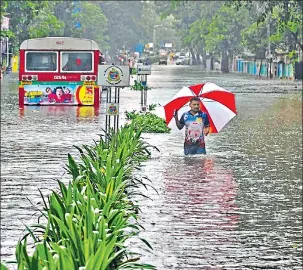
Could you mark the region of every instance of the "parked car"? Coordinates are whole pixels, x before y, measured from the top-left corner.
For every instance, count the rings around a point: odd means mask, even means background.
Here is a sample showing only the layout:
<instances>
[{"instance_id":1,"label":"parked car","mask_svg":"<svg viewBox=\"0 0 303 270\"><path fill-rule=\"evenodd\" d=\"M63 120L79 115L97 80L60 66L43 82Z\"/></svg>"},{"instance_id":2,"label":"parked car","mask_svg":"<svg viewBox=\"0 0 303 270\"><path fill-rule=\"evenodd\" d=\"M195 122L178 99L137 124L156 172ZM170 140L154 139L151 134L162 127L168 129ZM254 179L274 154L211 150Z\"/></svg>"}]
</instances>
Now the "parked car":
<instances>
[{"instance_id":1,"label":"parked car","mask_svg":"<svg viewBox=\"0 0 303 270\"><path fill-rule=\"evenodd\" d=\"M167 65L167 57L160 57L159 61L159 65L163 64Z\"/></svg>"},{"instance_id":2,"label":"parked car","mask_svg":"<svg viewBox=\"0 0 303 270\"><path fill-rule=\"evenodd\" d=\"M190 59L189 57L181 56L177 59L176 64L177 65L189 65L190 63Z\"/></svg>"},{"instance_id":3,"label":"parked car","mask_svg":"<svg viewBox=\"0 0 303 270\"><path fill-rule=\"evenodd\" d=\"M179 57L176 62L176 65L183 65L183 57Z\"/></svg>"},{"instance_id":4,"label":"parked car","mask_svg":"<svg viewBox=\"0 0 303 270\"><path fill-rule=\"evenodd\" d=\"M137 62L138 63L142 63L143 64L148 60L145 58L139 58Z\"/></svg>"},{"instance_id":5,"label":"parked car","mask_svg":"<svg viewBox=\"0 0 303 270\"><path fill-rule=\"evenodd\" d=\"M174 60L177 60L179 57L181 52L176 52L174 56Z\"/></svg>"}]
</instances>

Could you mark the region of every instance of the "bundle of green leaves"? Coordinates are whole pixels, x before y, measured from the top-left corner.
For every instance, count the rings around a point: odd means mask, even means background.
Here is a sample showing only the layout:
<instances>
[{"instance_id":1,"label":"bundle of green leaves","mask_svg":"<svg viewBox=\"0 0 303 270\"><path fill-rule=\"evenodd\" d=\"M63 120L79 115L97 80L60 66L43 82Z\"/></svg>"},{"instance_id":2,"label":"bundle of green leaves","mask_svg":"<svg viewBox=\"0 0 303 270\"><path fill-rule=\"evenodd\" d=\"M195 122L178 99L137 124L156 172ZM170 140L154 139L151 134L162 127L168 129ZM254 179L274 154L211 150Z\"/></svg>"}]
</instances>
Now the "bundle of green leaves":
<instances>
[{"instance_id":1,"label":"bundle of green leaves","mask_svg":"<svg viewBox=\"0 0 303 270\"><path fill-rule=\"evenodd\" d=\"M169 133L171 129L166 125L165 120L152 113L148 112L144 113L140 113L135 110L131 112L126 111L125 113L128 120L131 120L131 122L134 126L135 129L142 129L143 134L144 133Z\"/></svg>"},{"instance_id":2,"label":"bundle of green leaves","mask_svg":"<svg viewBox=\"0 0 303 270\"><path fill-rule=\"evenodd\" d=\"M139 91L146 90L150 90L151 88L146 85L147 86L142 85L141 82L140 82L136 80L134 80L134 85L133 85L129 88L132 90Z\"/></svg>"}]
</instances>

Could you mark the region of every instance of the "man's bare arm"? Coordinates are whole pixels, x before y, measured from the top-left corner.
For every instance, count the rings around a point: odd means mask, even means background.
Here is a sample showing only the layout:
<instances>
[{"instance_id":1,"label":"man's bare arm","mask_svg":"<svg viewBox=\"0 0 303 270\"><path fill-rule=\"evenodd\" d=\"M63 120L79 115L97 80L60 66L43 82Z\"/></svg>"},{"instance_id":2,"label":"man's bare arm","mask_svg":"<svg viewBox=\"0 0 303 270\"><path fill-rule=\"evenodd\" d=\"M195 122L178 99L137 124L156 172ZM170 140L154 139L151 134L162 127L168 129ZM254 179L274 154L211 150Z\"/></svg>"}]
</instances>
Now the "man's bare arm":
<instances>
[{"instance_id":1,"label":"man's bare arm","mask_svg":"<svg viewBox=\"0 0 303 270\"><path fill-rule=\"evenodd\" d=\"M209 133L210 129L210 127L209 126L204 128L204 133L206 137Z\"/></svg>"},{"instance_id":2,"label":"man's bare arm","mask_svg":"<svg viewBox=\"0 0 303 270\"><path fill-rule=\"evenodd\" d=\"M178 110L176 110L174 114L174 118L175 118L176 125L180 131L184 126L184 124L181 124L178 118Z\"/></svg>"}]
</instances>

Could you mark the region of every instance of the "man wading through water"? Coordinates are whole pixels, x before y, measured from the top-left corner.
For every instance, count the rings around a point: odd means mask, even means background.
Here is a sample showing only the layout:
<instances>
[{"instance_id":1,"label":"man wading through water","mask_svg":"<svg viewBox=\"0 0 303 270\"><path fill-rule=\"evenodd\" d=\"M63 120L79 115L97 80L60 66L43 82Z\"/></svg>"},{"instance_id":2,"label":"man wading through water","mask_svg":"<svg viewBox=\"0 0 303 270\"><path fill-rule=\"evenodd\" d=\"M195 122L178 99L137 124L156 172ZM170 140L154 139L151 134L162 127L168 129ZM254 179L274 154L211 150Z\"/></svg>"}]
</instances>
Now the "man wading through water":
<instances>
[{"instance_id":1,"label":"man wading through water","mask_svg":"<svg viewBox=\"0 0 303 270\"><path fill-rule=\"evenodd\" d=\"M209 133L209 120L207 114L201 111L200 110L200 99L197 97L195 97L190 100L189 107L190 105L190 111L186 112L181 116L180 120L178 120L178 110L175 111L174 116L178 129L181 130L185 125L185 132L184 153L185 155L194 154L206 154L204 135L207 136Z\"/></svg>"}]
</instances>

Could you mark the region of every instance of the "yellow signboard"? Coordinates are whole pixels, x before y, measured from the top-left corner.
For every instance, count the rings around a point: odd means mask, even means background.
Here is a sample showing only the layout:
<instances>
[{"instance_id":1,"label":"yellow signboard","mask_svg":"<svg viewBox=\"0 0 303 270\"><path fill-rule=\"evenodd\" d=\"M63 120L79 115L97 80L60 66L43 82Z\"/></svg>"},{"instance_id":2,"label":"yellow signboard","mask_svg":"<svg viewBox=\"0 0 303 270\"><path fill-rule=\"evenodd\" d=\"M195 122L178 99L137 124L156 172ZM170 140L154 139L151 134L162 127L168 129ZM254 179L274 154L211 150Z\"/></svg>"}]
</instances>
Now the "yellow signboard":
<instances>
[{"instance_id":1,"label":"yellow signboard","mask_svg":"<svg viewBox=\"0 0 303 270\"><path fill-rule=\"evenodd\" d=\"M21 81L21 85L32 85L32 81Z\"/></svg>"},{"instance_id":2,"label":"yellow signboard","mask_svg":"<svg viewBox=\"0 0 303 270\"><path fill-rule=\"evenodd\" d=\"M79 100L80 101L82 105L93 105L94 103L94 90L93 86L82 86L79 90L78 94Z\"/></svg>"},{"instance_id":3,"label":"yellow signboard","mask_svg":"<svg viewBox=\"0 0 303 270\"><path fill-rule=\"evenodd\" d=\"M95 81L85 81L84 80L83 85L95 85Z\"/></svg>"}]
</instances>

